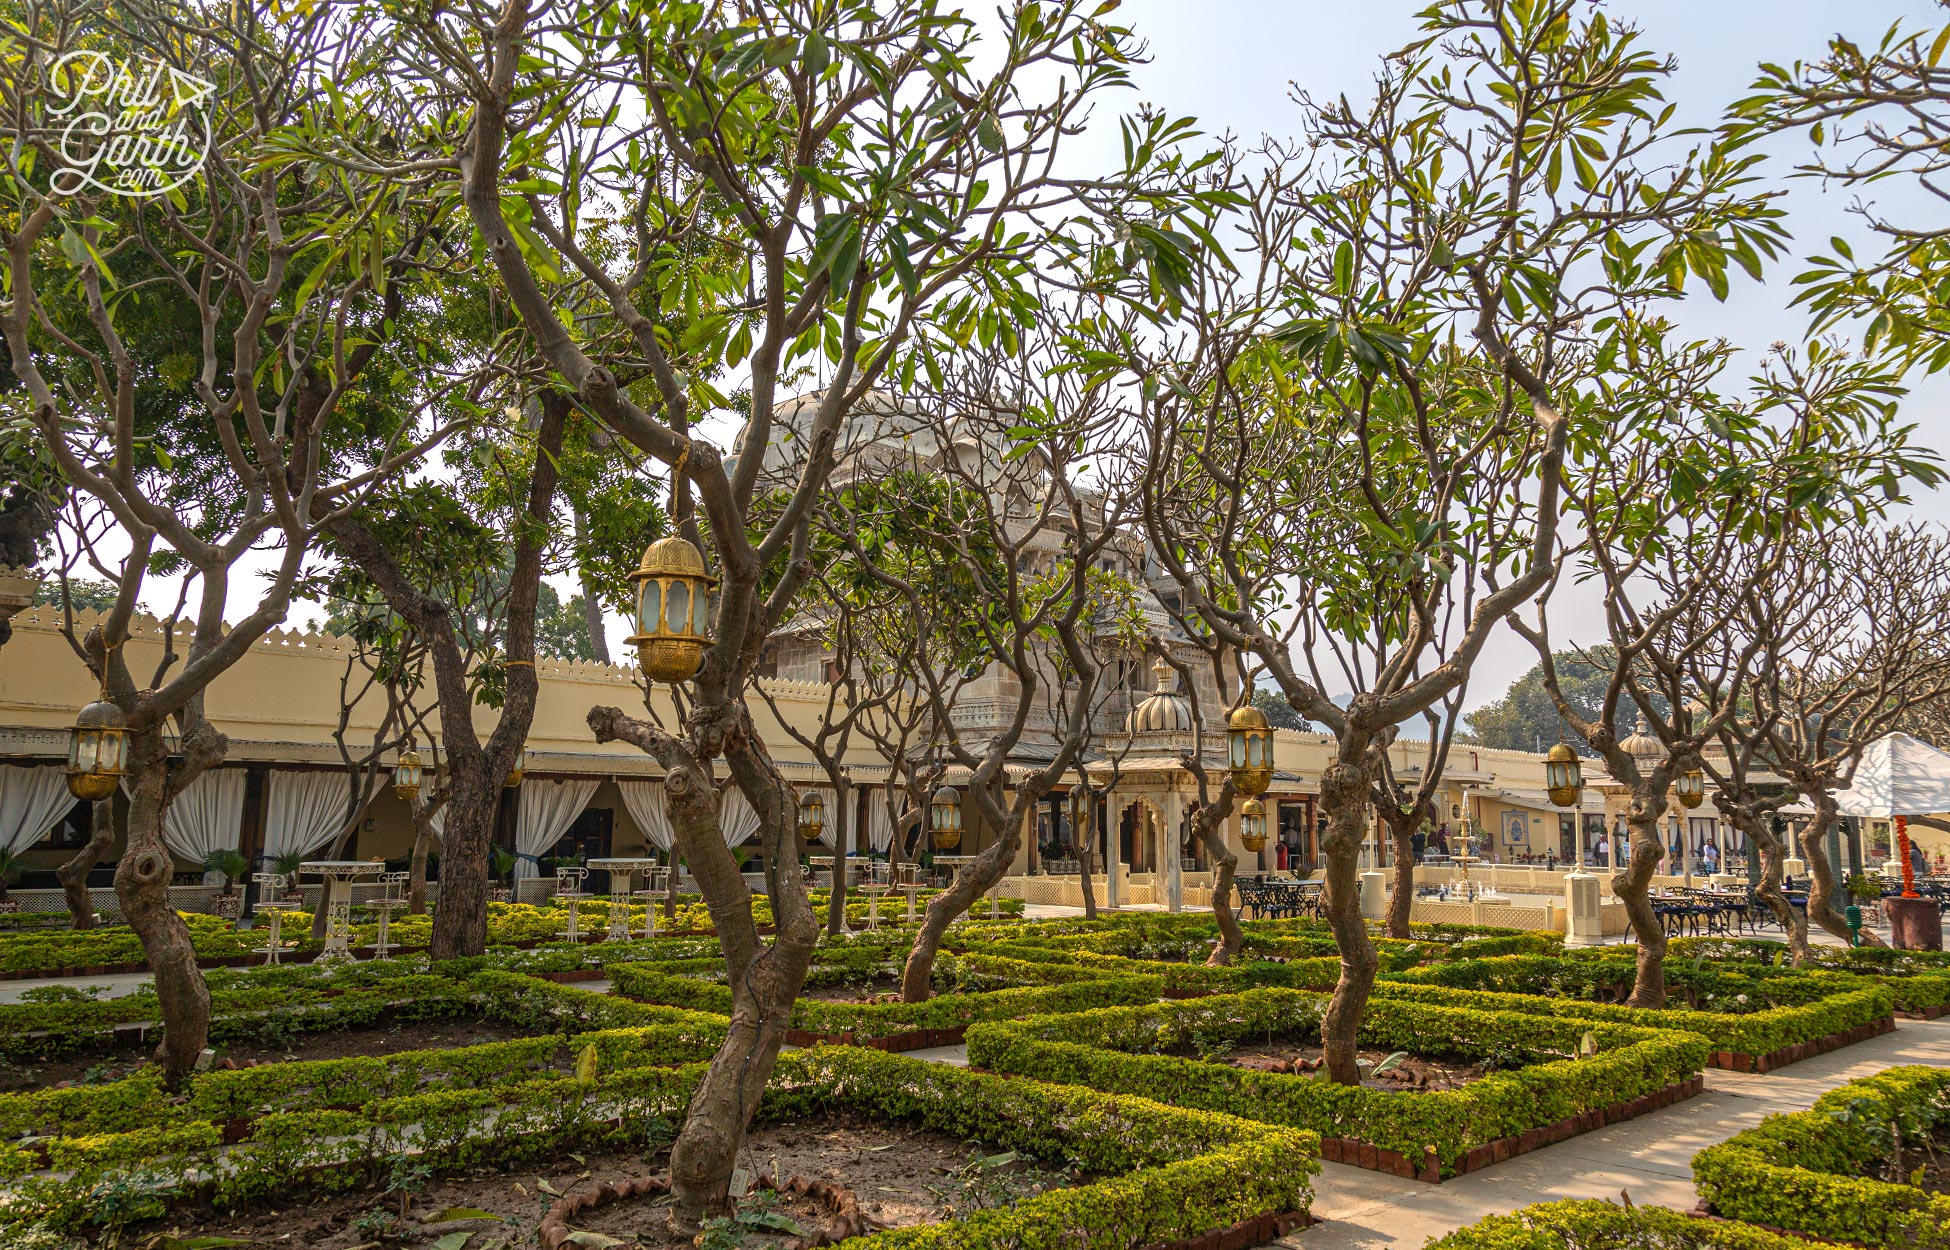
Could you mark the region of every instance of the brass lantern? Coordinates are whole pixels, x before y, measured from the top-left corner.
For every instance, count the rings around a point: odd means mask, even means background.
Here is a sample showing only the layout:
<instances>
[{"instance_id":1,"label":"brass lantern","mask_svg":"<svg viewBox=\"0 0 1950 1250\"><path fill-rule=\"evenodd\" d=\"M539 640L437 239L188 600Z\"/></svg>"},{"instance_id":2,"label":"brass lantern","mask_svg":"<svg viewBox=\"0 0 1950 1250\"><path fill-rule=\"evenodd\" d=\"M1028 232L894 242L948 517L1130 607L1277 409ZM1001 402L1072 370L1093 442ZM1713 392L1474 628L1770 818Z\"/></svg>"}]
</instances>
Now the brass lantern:
<instances>
[{"instance_id":1,"label":"brass lantern","mask_svg":"<svg viewBox=\"0 0 1950 1250\"><path fill-rule=\"evenodd\" d=\"M112 796L127 771L128 747L126 718L121 708L104 697L82 708L71 730L67 777L68 788L75 798L87 801L98 801Z\"/></svg>"},{"instance_id":2,"label":"brass lantern","mask_svg":"<svg viewBox=\"0 0 1950 1250\"><path fill-rule=\"evenodd\" d=\"M524 747L518 752L512 765L504 781L504 788L515 788L521 785L525 774L526 756L526 751Z\"/></svg>"},{"instance_id":3,"label":"brass lantern","mask_svg":"<svg viewBox=\"0 0 1950 1250\"><path fill-rule=\"evenodd\" d=\"M1554 805L1564 808L1577 807L1581 800L1583 784L1581 761L1576 751L1562 741L1550 749L1545 758L1546 785L1549 798Z\"/></svg>"},{"instance_id":4,"label":"brass lantern","mask_svg":"<svg viewBox=\"0 0 1950 1250\"><path fill-rule=\"evenodd\" d=\"M1251 797L1265 793L1273 777L1273 732L1267 717L1260 709L1249 704L1232 711L1228 721L1228 765L1238 791Z\"/></svg>"},{"instance_id":5,"label":"brass lantern","mask_svg":"<svg viewBox=\"0 0 1950 1250\"><path fill-rule=\"evenodd\" d=\"M422 761L416 750L410 746L399 756L393 771L393 789L397 797L409 803L417 799L421 791L424 770Z\"/></svg>"},{"instance_id":6,"label":"brass lantern","mask_svg":"<svg viewBox=\"0 0 1950 1250\"><path fill-rule=\"evenodd\" d=\"M625 642L637 647L643 672L652 680L676 684L690 679L700 667L704 650L711 640L709 634L712 591L717 581L708 574L702 554L686 539L673 535L658 540L647 546L639 566L629 577L636 587L635 631Z\"/></svg>"},{"instance_id":7,"label":"brass lantern","mask_svg":"<svg viewBox=\"0 0 1950 1250\"><path fill-rule=\"evenodd\" d=\"M1069 794L1069 813L1072 844L1080 851L1084 846L1090 820L1090 792L1085 786L1079 785L1072 788Z\"/></svg>"},{"instance_id":8,"label":"brass lantern","mask_svg":"<svg viewBox=\"0 0 1950 1250\"><path fill-rule=\"evenodd\" d=\"M819 841L824 823L824 804L822 795L816 790L805 794L799 801L797 830L801 842L809 846Z\"/></svg>"},{"instance_id":9,"label":"brass lantern","mask_svg":"<svg viewBox=\"0 0 1950 1250\"><path fill-rule=\"evenodd\" d=\"M1697 767L1692 767L1679 774L1674 783L1676 796L1681 806L1689 810L1700 807L1705 797L1705 784L1703 771Z\"/></svg>"},{"instance_id":10,"label":"brass lantern","mask_svg":"<svg viewBox=\"0 0 1950 1250\"><path fill-rule=\"evenodd\" d=\"M959 845L962 832L961 796L953 787L944 785L936 790L931 798L930 811L930 828L934 848L943 851L951 851Z\"/></svg>"},{"instance_id":11,"label":"brass lantern","mask_svg":"<svg viewBox=\"0 0 1950 1250\"><path fill-rule=\"evenodd\" d=\"M1267 820L1263 803L1256 797L1246 799L1241 808L1240 823L1241 844L1247 851L1258 852L1264 848L1267 838Z\"/></svg>"}]
</instances>

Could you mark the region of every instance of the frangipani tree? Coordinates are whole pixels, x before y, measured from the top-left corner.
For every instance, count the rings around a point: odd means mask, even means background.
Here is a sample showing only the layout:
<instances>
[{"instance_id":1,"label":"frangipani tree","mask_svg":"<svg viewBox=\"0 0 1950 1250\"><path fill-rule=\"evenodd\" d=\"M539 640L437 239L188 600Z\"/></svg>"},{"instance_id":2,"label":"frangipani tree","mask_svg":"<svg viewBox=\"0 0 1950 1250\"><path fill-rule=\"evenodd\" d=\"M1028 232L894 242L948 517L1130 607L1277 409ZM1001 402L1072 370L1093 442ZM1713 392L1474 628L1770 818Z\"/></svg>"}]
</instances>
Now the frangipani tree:
<instances>
[{"instance_id":1,"label":"frangipani tree","mask_svg":"<svg viewBox=\"0 0 1950 1250\"><path fill-rule=\"evenodd\" d=\"M1134 122L1133 168L1106 182L1059 176L1056 153L1094 103L1126 83L1139 46L1082 0L1021 4L979 33L973 21L933 0L872 5L815 0L539 5L477 1L413 10L349 0L335 8L357 28L369 71L346 86L362 107L414 136L405 146L358 145L321 128L303 149L308 158L409 180L431 172L459 208L562 394L672 474L675 530L705 554L719 587L708 650L688 687L681 726L663 727L607 707L590 712L596 738L632 741L661 763L677 845L702 890L727 959L734 1000L728 1037L697 1093L672 1157L675 1221L688 1226L724 1209L735 1155L771 1069L818 933L794 854L795 802L746 709L745 695L768 638L806 584L812 523L844 421L871 391L931 376L961 343L1007 343L1040 314L1027 278L1040 265L1076 256L1151 189L1150 164L1183 128L1158 117ZM756 809L777 933L769 946L759 940L745 884L715 825L716 770L722 765ZM696 433L702 415L730 406L714 380L743 375L744 453L730 461ZM802 442L802 466L778 507L759 505L767 448L788 437ZM1130 226L1145 250L1124 280L1141 284L1171 276L1177 243L1150 221ZM804 364L817 369L817 385L790 429L783 421L784 379Z\"/></svg>"},{"instance_id":2,"label":"frangipani tree","mask_svg":"<svg viewBox=\"0 0 1950 1250\"><path fill-rule=\"evenodd\" d=\"M1724 290L1729 266L1757 268L1779 233L1764 197L1746 190L1750 161L1682 138L1658 92L1671 62L1644 49L1634 31L1578 4L1454 0L1427 10L1423 35L1384 64L1372 102L1302 100L1305 141L1229 158L1213 175L1240 199L1209 233L1236 242L1233 263L1202 266L1170 335L1098 335L1082 367L1126 373L1140 398L1151 469L1144 516L1161 562L1217 638L1255 658L1297 712L1334 735L1335 761L1322 773L1328 911L1344 967L1323 1026L1327 1072L1343 1084L1359 1080L1354 1038L1378 964L1359 910L1356 874L1378 743L1458 690L1494 628L1548 585L1555 569L1562 472L1576 433L1614 420L1593 383L1641 304L1677 295L1690 277Z\"/></svg>"}]
</instances>

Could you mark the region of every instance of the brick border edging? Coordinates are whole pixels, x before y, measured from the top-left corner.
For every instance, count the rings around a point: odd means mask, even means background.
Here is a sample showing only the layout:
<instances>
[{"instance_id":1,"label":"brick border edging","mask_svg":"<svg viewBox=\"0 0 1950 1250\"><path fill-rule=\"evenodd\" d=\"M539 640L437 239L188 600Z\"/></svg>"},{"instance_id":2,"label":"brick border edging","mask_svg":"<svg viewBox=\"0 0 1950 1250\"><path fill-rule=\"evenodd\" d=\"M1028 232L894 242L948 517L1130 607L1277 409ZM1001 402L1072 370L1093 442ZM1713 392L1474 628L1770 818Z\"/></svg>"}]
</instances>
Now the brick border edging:
<instances>
[{"instance_id":1,"label":"brick border edging","mask_svg":"<svg viewBox=\"0 0 1950 1250\"><path fill-rule=\"evenodd\" d=\"M1897 1018L1915 1021L1930 1021L1938 1019L1950 1014L1950 1004L1940 1004L1923 1008L1918 1011L1905 1011L1899 1010L1894 1013Z\"/></svg>"},{"instance_id":2,"label":"brick border edging","mask_svg":"<svg viewBox=\"0 0 1950 1250\"><path fill-rule=\"evenodd\" d=\"M1507 1161L1510 1158L1673 1105L1704 1091L1703 1074L1632 1099L1613 1104L1471 1148L1453 1165L1457 1177ZM1355 1139L1322 1137L1321 1159L1435 1184L1442 1184L1441 1164L1433 1149L1425 1149L1419 1167L1401 1152L1380 1148Z\"/></svg>"},{"instance_id":3,"label":"brick border edging","mask_svg":"<svg viewBox=\"0 0 1950 1250\"><path fill-rule=\"evenodd\" d=\"M1895 1018L1891 1015L1841 1031L1778 1049L1765 1055L1756 1056L1742 1052L1714 1051L1709 1057L1708 1066L1718 1069L1764 1074L1800 1061L1865 1041L1896 1030Z\"/></svg>"},{"instance_id":4,"label":"brick border edging","mask_svg":"<svg viewBox=\"0 0 1950 1250\"><path fill-rule=\"evenodd\" d=\"M797 1029L787 1029L784 1043L796 1046L810 1046L822 1044L857 1046L892 1053L963 1044L967 1025L944 1029L916 1030L862 1039L853 1030L836 1033L821 1033Z\"/></svg>"}]
</instances>

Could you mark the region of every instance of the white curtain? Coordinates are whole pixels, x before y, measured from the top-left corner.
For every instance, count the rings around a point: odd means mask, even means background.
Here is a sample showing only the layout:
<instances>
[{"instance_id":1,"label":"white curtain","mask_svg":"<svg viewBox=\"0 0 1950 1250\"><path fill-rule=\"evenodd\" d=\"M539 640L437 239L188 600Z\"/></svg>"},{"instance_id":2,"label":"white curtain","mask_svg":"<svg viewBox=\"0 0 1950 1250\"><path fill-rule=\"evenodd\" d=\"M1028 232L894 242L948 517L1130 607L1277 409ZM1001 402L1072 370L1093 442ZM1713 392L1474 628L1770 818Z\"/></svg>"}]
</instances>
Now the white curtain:
<instances>
[{"instance_id":1,"label":"white curtain","mask_svg":"<svg viewBox=\"0 0 1950 1250\"><path fill-rule=\"evenodd\" d=\"M207 769L171 800L162 817L164 842L173 853L200 865L211 852L237 848L240 844L246 777L245 769Z\"/></svg>"},{"instance_id":2,"label":"white curtain","mask_svg":"<svg viewBox=\"0 0 1950 1250\"><path fill-rule=\"evenodd\" d=\"M541 875L537 860L565 834L593 797L600 784L598 780L531 781L524 785L520 798L515 850L517 856L514 874L517 880Z\"/></svg>"},{"instance_id":3,"label":"white curtain","mask_svg":"<svg viewBox=\"0 0 1950 1250\"><path fill-rule=\"evenodd\" d=\"M886 854L891 846L895 830L888 806L888 794L886 790L870 793L868 800L868 844L875 853Z\"/></svg>"},{"instance_id":4,"label":"white curtain","mask_svg":"<svg viewBox=\"0 0 1950 1250\"><path fill-rule=\"evenodd\" d=\"M348 788L346 773L336 769L323 771L272 771L268 778L264 856L269 861L292 852L311 853L332 840L345 823Z\"/></svg>"},{"instance_id":5,"label":"white curtain","mask_svg":"<svg viewBox=\"0 0 1950 1250\"><path fill-rule=\"evenodd\" d=\"M430 814L427 821L427 827L436 840L436 844L444 849L444 830L448 808L448 803L443 803L440 807Z\"/></svg>"},{"instance_id":6,"label":"white curtain","mask_svg":"<svg viewBox=\"0 0 1950 1250\"><path fill-rule=\"evenodd\" d=\"M650 843L660 849L668 851L674 843L674 833L669 820L666 796L662 781L619 781L618 785L627 811Z\"/></svg>"},{"instance_id":7,"label":"white curtain","mask_svg":"<svg viewBox=\"0 0 1950 1250\"><path fill-rule=\"evenodd\" d=\"M761 822L759 816L739 787L734 783L726 787L720 799L719 812L720 831L727 847L737 847L759 828Z\"/></svg>"},{"instance_id":8,"label":"white curtain","mask_svg":"<svg viewBox=\"0 0 1950 1250\"><path fill-rule=\"evenodd\" d=\"M0 850L22 852L40 840L77 802L68 790L65 771L62 767L27 767L7 765L0 767Z\"/></svg>"}]
</instances>

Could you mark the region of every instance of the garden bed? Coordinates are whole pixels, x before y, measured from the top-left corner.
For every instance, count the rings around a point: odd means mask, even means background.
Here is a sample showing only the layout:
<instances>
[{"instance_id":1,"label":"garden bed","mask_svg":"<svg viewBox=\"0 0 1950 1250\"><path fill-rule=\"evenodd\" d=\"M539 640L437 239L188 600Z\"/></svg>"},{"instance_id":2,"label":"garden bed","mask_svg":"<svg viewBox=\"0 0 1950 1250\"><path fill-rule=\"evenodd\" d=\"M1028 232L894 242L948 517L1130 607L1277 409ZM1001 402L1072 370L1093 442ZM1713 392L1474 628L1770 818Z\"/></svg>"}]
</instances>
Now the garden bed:
<instances>
[{"instance_id":1,"label":"garden bed","mask_svg":"<svg viewBox=\"0 0 1950 1250\"><path fill-rule=\"evenodd\" d=\"M1947 1250L1950 1246L1950 1196L1915 1180L1942 1180L1942 1169L1916 1174L1917 1160L1950 1135L1950 1070L1921 1066L1896 1067L1827 1092L1807 1112L1770 1116L1758 1126L1698 1153L1693 1160L1694 1179L1706 1209L1717 1215L1786 1230L1804 1237L1854 1242L1884 1250Z\"/></svg>"},{"instance_id":2,"label":"garden bed","mask_svg":"<svg viewBox=\"0 0 1950 1250\"><path fill-rule=\"evenodd\" d=\"M518 1194L505 1182L508 1173L538 1167L558 1170L534 1175L600 1185L590 1160L642 1150L646 1141L668 1140L704 1072L704 1066L610 1068L607 1058L591 1073L317 1105L331 1094L314 1088L305 1109L265 1114L233 1145L209 1122L182 1122L49 1143L42 1155L0 1148L0 1175L9 1175L12 1200L0 1220L65 1229L182 1224L187 1210L305 1210L320 1197L355 1192L368 1210L374 1196L418 1186L408 1212L449 1197L432 1183L496 1172L515 1199L534 1199L533 1219L546 1214L535 1185ZM1089 1091L1007 1079L853 1048L825 1047L783 1054L759 1114L760 1124L801 1126L841 1112L897 1134L920 1129L985 1143L984 1150L1061 1161L1098 1180L1036 1192L1005 1208L956 1211L948 1237L967 1247L1040 1243L1060 1234L1079 1249L1242 1241L1303 1223L1319 1141L1310 1133ZM876 1246L932 1243L945 1230L917 1228L876 1233ZM249 1082L275 1069L216 1074ZM244 1100L261 1106L269 1089L256 1089Z\"/></svg>"},{"instance_id":3,"label":"garden bed","mask_svg":"<svg viewBox=\"0 0 1950 1250\"><path fill-rule=\"evenodd\" d=\"M1460 1089L1418 1092L1338 1085L1308 1075L1250 1070L1169 1053L1188 1047L1197 1054L1217 1055L1273 1037L1317 1042L1327 996L1291 990L1265 989L1186 1002L1112 1008L1005 1023L979 1023L967 1031L970 1062L988 1069L1099 1088L1311 1129L1342 1142L1322 1147L1329 1158L1432 1182L1651 1110L1698 1092L1708 1046L1694 1034L1512 1012L1479 1011L1378 998L1370 1002L1359 1036L1367 1050L1462 1057L1492 1070Z\"/></svg>"},{"instance_id":4,"label":"garden bed","mask_svg":"<svg viewBox=\"0 0 1950 1250\"><path fill-rule=\"evenodd\" d=\"M552 1210L559 1208L565 1230L588 1231L652 1247L688 1247L692 1241L665 1233L668 1199L661 1184L625 1198L615 1191L666 1172L667 1151L594 1153L545 1161L532 1168L475 1170L439 1179L407 1165L352 1190L316 1195L293 1204L278 1199L228 1211L205 1205L176 1209L160 1220L127 1230L125 1240L165 1232L176 1238L229 1237L340 1250L364 1244L476 1230L524 1244L537 1237ZM831 1217L830 1201L786 1183L795 1176L851 1192L867 1232L932 1223L979 1211L1005 1208L1050 1190L1070 1187L1089 1180L1058 1160L1047 1166L1021 1155L921 1126L842 1113L756 1126L739 1158L742 1218L723 1230L754 1250L806 1236ZM573 1203L574 1198L594 1198L608 1184L608 1201ZM456 1211L485 1213L455 1220Z\"/></svg>"}]
</instances>

